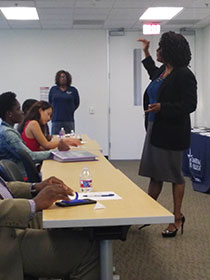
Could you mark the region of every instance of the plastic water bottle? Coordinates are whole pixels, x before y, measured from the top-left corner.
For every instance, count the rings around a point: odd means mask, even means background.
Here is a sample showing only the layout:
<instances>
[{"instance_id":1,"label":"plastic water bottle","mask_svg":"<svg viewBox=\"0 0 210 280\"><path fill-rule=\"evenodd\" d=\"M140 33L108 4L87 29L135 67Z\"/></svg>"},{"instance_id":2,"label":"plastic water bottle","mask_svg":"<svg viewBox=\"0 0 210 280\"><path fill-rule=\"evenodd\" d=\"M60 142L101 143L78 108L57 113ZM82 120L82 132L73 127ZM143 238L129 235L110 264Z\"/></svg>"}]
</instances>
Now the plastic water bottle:
<instances>
[{"instance_id":1,"label":"plastic water bottle","mask_svg":"<svg viewBox=\"0 0 210 280\"><path fill-rule=\"evenodd\" d=\"M73 129L72 129L70 133L70 137L75 138L75 133Z\"/></svg>"},{"instance_id":2,"label":"plastic water bottle","mask_svg":"<svg viewBox=\"0 0 210 280\"><path fill-rule=\"evenodd\" d=\"M59 135L60 138L64 138L65 136L65 131L63 126L60 130Z\"/></svg>"},{"instance_id":3,"label":"plastic water bottle","mask_svg":"<svg viewBox=\"0 0 210 280\"><path fill-rule=\"evenodd\" d=\"M92 177L88 168L86 167L85 166L82 170L81 174L80 175L80 191L83 192L88 192L92 191Z\"/></svg>"}]
</instances>

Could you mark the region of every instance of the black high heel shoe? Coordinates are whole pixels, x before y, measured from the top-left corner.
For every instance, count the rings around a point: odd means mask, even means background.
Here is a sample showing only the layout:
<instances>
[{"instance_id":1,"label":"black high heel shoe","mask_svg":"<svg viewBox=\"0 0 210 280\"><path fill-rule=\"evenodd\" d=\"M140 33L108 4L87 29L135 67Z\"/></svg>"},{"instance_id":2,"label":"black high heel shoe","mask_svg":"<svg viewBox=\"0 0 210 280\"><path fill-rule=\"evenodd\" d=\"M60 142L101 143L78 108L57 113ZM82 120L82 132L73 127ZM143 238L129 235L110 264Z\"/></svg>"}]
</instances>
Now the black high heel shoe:
<instances>
[{"instance_id":1,"label":"black high heel shoe","mask_svg":"<svg viewBox=\"0 0 210 280\"><path fill-rule=\"evenodd\" d=\"M178 231L179 230L175 224L173 224L173 225L175 229L174 231L170 231L167 229L162 232L162 236L166 238L171 237L175 237ZM181 218L175 220L175 222L177 221L181 221L181 225L180 230L181 228L181 234L183 234L183 230L185 221L185 216L184 218L183 214Z\"/></svg>"}]
</instances>

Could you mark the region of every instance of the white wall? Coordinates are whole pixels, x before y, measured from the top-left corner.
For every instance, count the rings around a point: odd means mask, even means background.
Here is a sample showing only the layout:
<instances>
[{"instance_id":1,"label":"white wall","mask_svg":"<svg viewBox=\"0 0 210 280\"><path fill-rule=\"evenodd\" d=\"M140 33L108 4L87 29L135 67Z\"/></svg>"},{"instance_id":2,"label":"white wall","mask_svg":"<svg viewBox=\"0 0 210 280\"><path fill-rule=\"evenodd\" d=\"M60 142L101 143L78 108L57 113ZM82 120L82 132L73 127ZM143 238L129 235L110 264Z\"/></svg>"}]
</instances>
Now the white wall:
<instances>
[{"instance_id":1,"label":"white wall","mask_svg":"<svg viewBox=\"0 0 210 280\"><path fill-rule=\"evenodd\" d=\"M54 83L54 77L56 72L61 69L69 71L73 77L73 85L77 87L79 91L81 100L81 104L75 115L76 123L76 132L81 133L86 133L92 138L96 139L102 147L105 154L108 154L108 116L107 112L108 108L107 69L107 36L106 31L92 31L84 30L78 31L56 30L26 30L6 31L0 31L1 42L0 47L0 59L1 63L0 72L1 79L0 88L0 92L11 90L17 93L18 99L21 103L27 98L40 98L40 86L52 86ZM88 113L91 105L95 110L95 114L91 115Z\"/></svg>"},{"instance_id":2,"label":"white wall","mask_svg":"<svg viewBox=\"0 0 210 280\"><path fill-rule=\"evenodd\" d=\"M110 49L108 44L106 31L100 30L90 31L92 30L1 30L0 59L1 63L0 72L1 77L0 92L11 90L17 93L19 101L22 103L27 98L40 98L40 86L52 86L54 83L54 77L56 72L61 69L69 70L73 77L73 85L77 87L79 91L81 99L81 104L75 115L77 133L86 133L92 138L97 140L103 149L104 154L108 154L109 133L108 132L108 117L109 99L108 74L109 68L108 61L111 58L116 71L119 68L122 77L117 77L114 86L114 91L121 95L122 90L126 89L126 93L130 94L129 101L125 98L120 100L122 108L126 108L128 102L130 102L129 110L126 119L127 124L131 124L129 128L129 137L138 137L132 144L134 153L129 155L130 150L128 144L126 154L125 151L125 145L116 138L112 138L113 143L119 143L121 152L116 153L116 158L128 158L140 158L144 138L143 125L143 110L141 106L133 106L133 49L142 46L135 41L141 34L134 32L126 32L125 37L112 37L114 44L114 48ZM150 36L147 38L151 41L150 48L151 54L156 58L156 49L158 45L159 36ZM148 75L142 66L142 91L144 91L149 82ZM115 118L109 121L115 121L119 130L124 127L124 122ZM89 107L94 107L95 114L89 114ZM210 35L205 39L210 46ZM199 49L198 57L203 53L203 49ZM206 73L209 72L208 64L206 64ZM131 128L134 121L137 128ZM119 57L119 49L122 54L122 58ZM114 56L119 60L113 61ZM195 66L199 68L199 62ZM139 131L135 131L138 127L139 123ZM116 132L116 137L120 136ZM116 77L111 76L113 80ZM117 110L114 115L117 116ZM208 48L206 45L206 53Z\"/></svg>"}]
</instances>

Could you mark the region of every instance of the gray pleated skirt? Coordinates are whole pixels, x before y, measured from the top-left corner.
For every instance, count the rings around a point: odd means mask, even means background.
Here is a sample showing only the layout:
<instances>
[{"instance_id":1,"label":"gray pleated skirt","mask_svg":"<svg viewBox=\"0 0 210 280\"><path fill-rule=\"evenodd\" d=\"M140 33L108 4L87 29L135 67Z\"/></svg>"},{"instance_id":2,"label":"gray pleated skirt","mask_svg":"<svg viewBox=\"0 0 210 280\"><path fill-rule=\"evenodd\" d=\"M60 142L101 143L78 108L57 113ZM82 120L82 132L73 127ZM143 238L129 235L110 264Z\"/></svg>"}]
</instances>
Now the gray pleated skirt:
<instances>
[{"instance_id":1,"label":"gray pleated skirt","mask_svg":"<svg viewBox=\"0 0 210 280\"><path fill-rule=\"evenodd\" d=\"M160 148L153 146L150 142L151 134L152 130L153 122L149 122L142 155L140 165L139 171L139 175L152 178L157 181L161 181L170 182L178 184L183 184L185 181L182 172L182 163L183 151L176 151L168 150Z\"/></svg>"}]
</instances>

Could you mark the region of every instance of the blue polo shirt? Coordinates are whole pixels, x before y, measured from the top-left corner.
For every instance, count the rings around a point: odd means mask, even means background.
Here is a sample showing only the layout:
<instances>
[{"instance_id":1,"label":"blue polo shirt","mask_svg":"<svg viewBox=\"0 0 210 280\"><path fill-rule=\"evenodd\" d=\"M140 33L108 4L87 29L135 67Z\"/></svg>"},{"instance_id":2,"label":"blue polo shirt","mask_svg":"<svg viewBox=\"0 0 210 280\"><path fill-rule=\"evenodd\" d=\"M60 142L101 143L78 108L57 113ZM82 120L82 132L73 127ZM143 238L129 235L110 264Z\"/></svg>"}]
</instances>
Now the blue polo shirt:
<instances>
[{"instance_id":1,"label":"blue polo shirt","mask_svg":"<svg viewBox=\"0 0 210 280\"><path fill-rule=\"evenodd\" d=\"M147 93L149 97L149 100L150 104L153 104L158 102L158 94L160 87L164 80L163 78L158 78L154 80L149 84L149 86L147 88ZM148 121L154 121L155 117L155 112L149 112L148 119Z\"/></svg>"},{"instance_id":2,"label":"blue polo shirt","mask_svg":"<svg viewBox=\"0 0 210 280\"><path fill-rule=\"evenodd\" d=\"M53 107L53 113L52 122L61 121L69 121L74 122L74 113L77 108L78 108L80 101L78 92L76 88L71 86L68 87L66 91L62 91L59 87L60 86L54 86L50 89L49 96L49 102Z\"/></svg>"}]
</instances>

